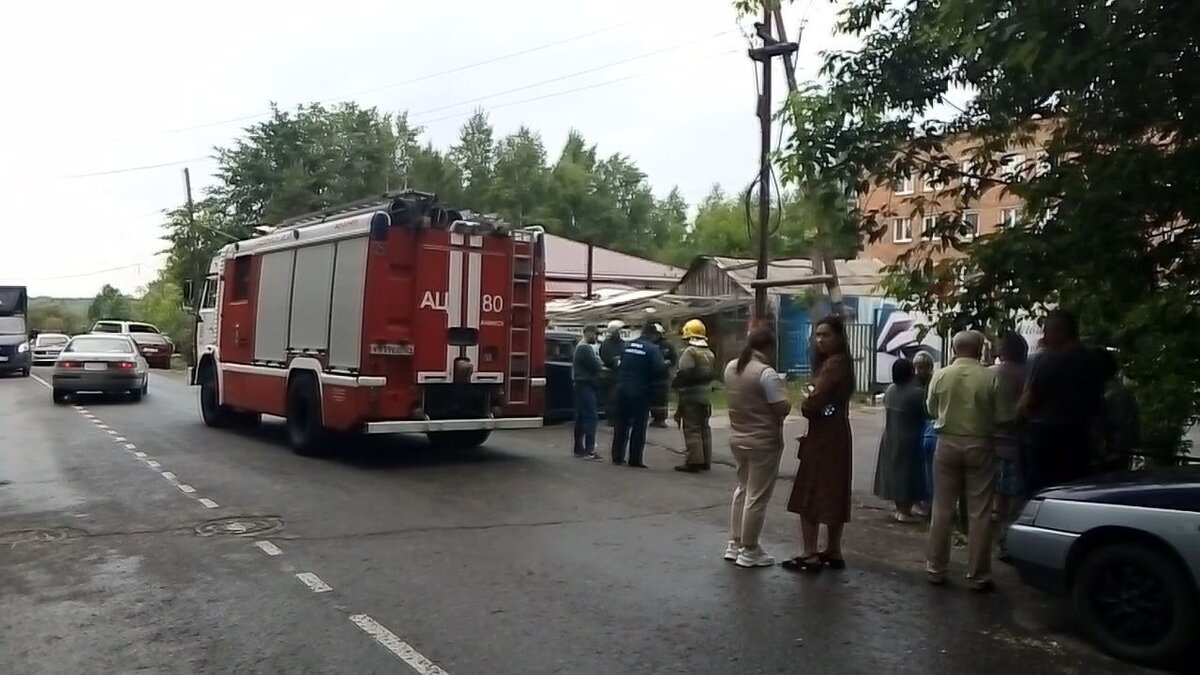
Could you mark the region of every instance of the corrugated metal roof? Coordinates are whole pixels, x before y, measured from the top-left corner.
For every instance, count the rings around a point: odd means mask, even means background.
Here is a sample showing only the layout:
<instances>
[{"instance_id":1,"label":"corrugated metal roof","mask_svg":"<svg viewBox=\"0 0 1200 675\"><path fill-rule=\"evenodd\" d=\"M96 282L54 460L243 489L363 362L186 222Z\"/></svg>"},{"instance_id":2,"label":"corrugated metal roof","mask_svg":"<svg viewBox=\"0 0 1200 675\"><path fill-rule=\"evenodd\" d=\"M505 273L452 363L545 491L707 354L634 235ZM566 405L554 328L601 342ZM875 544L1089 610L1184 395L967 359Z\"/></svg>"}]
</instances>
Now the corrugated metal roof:
<instances>
[{"instance_id":1,"label":"corrugated metal roof","mask_svg":"<svg viewBox=\"0 0 1200 675\"><path fill-rule=\"evenodd\" d=\"M871 296L879 294L878 285L882 279L885 263L877 259L840 259L835 261L842 293L847 296ZM756 260L712 256L711 261L749 294L755 290L750 284L756 277ZM768 280L782 280L812 276L811 260L805 258L773 260L768 265ZM811 286L797 285L772 288L771 293L784 295L801 293Z\"/></svg>"},{"instance_id":2,"label":"corrugated metal roof","mask_svg":"<svg viewBox=\"0 0 1200 675\"><path fill-rule=\"evenodd\" d=\"M674 295L664 290L649 289L628 291L613 289L596 290L596 297L592 299L570 298L551 300L547 302L546 311L547 319L556 324L602 324L613 319L620 319L631 325L641 325L644 321L654 320L669 323L677 319L711 314L744 303L745 299L719 298L699 298Z\"/></svg>"},{"instance_id":3,"label":"corrugated metal roof","mask_svg":"<svg viewBox=\"0 0 1200 675\"><path fill-rule=\"evenodd\" d=\"M665 287L673 286L685 273L683 269L594 245L593 250L593 279L621 283L637 286L650 285ZM587 244L552 234L544 234L547 277L553 281L587 280Z\"/></svg>"}]
</instances>

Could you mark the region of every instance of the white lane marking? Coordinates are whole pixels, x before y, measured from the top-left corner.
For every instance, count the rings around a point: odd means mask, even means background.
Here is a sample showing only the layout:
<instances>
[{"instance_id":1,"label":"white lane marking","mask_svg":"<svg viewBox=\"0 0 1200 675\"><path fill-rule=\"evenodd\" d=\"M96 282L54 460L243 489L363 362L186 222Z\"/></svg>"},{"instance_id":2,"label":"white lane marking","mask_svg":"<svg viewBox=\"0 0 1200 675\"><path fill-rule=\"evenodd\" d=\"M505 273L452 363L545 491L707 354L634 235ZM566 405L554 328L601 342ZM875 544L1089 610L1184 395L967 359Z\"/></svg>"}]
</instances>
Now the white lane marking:
<instances>
[{"instance_id":1,"label":"white lane marking","mask_svg":"<svg viewBox=\"0 0 1200 675\"><path fill-rule=\"evenodd\" d=\"M117 435L113 440L116 442L125 442L127 439L125 437Z\"/></svg>"},{"instance_id":2,"label":"white lane marking","mask_svg":"<svg viewBox=\"0 0 1200 675\"><path fill-rule=\"evenodd\" d=\"M125 448L129 450L133 450L136 449L136 445L132 443L125 443Z\"/></svg>"},{"instance_id":3,"label":"white lane marking","mask_svg":"<svg viewBox=\"0 0 1200 675\"><path fill-rule=\"evenodd\" d=\"M310 588L313 592L318 593L328 592L333 589L316 575L309 572L302 572L295 575L300 581Z\"/></svg>"},{"instance_id":4,"label":"white lane marking","mask_svg":"<svg viewBox=\"0 0 1200 675\"><path fill-rule=\"evenodd\" d=\"M134 451L134 456L140 459L146 457L146 453L139 451L135 452Z\"/></svg>"},{"instance_id":5,"label":"white lane marking","mask_svg":"<svg viewBox=\"0 0 1200 675\"><path fill-rule=\"evenodd\" d=\"M207 508L214 509L219 507L218 503L210 499L206 498L202 498L198 500L201 504Z\"/></svg>"},{"instance_id":6,"label":"white lane marking","mask_svg":"<svg viewBox=\"0 0 1200 675\"><path fill-rule=\"evenodd\" d=\"M161 464L156 461L152 460L148 460L146 463L149 467L153 469L157 469L161 468Z\"/></svg>"},{"instance_id":7,"label":"white lane marking","mask_svg":"<svg viewBox=\"0 0 1200 675\"><path fill-rule=\"evenodd\" d=\"M173 473L169 471L165 471L160 474L169 481L173 481L177 480L177 476Z\"/></svg>"},{"instance_id":8,"label":"white lane marking","mask_svg":"<svg viewBox=\"0 0 1200 675\"><path fill-rule=\"evenodd\" d=\"M421 654L409 644L367 615L363 614L349 616L349 620L421 675L448 675L448 673Z\"/></svg>"},{"instance_id":9,"label":"white lane marking","mask_svg":"<svg viewBox=\"0 0 1200 675\"><path fill-rule=\"evenodd\" d=\"M108 425L107 425L102 422L96 419L95 423L98 428L103 429L109 429Z\"/></svg>"},{"instance_id":10,"label":"white lane marking","mask_svg":"<svg viewBox=\"0 0 1200 675\"><path fill-rule=\"evenodd\" d=\"M84 412L83 414L86 418L94 420L95 419L95 415L89 412Z\"/></svg>"},{"instance_id":11,"label":"white lane marking","mask_svg":"<svg viewBox=\"0 0 1200 675\"><path fill-rule=\"evenodd\" d=\"M119 433L115 430L111 428L107 430L107 433L111 435L115 436Z\"/></svg>"},{"instance_id":12,"label":"white lane marking","mask_svg":"<svg viewBox=\"0 0 1200 675\"><path fill-rule=\"evenodd\" d=\"M50 384L43 379L37 375L31 375L31 378L48 388L54 389Z\"/></svg>"},{"instance_id":13,"label":"white lane marking","mask_svg":"<svg viewBox=\"0 0 1200 675\"><path fill-rule=\"evenodd\" d=\"M266 540L258 541L253 544L269 556L279 556L282 552L278 547L271 542Z\"/></svg>"},{"instance_id":14,"label":"white lane marking","mask_svg":"<svg viewBox=\"0 0 1200 675\"><path fill-rule=\"evenodd\" d=\"M177 487L183 492L187 494L192 494L196 492L195 488L187 484L179 484Z\"/></svg>"}]
</instances>

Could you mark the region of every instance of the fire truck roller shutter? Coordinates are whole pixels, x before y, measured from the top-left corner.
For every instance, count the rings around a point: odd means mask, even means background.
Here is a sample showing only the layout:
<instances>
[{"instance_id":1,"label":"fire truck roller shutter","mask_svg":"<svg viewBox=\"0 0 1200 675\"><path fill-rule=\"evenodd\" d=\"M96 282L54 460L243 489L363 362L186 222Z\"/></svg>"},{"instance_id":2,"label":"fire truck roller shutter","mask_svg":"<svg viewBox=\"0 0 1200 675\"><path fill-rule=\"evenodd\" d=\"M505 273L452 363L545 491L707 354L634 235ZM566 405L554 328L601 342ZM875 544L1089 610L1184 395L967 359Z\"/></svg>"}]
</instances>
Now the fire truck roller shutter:
<instances>
[{"instance_id":1,"label":"fire truck roller shutter","mask_svg":"<svg viewBox=\"0 0 1200 675\"><path fill-rule=\"evenodd\" d=\"M293 282L288 347L294 351L324 351L328 349L330 312L333 281L335 244L327 243L297 249Z\"/></svg>"},{"instance_id":2,"label":"fire truck roller shutter","mask_svg":"<svg viewBox=\"0 0 1200 675\"><path fill-rule=\"evenodd\" d=\"M296 251L292 249L262 255L260 278L256 311L254 361L286 362L287 334L291 301L293 271Z\"/></svg>"},{"instance_id":3,"label":"fire truck roller shutter","mask_svg":"<svg viewBox=\"0 0 1200 675\"><path fill-rule=\"evenodd\" d=\"M328 364L332 368L359 370L360 364L365 276L367 260L368 241L366 237L361 237L337 242L334 266Z\"/></svg>"}]
</instances>

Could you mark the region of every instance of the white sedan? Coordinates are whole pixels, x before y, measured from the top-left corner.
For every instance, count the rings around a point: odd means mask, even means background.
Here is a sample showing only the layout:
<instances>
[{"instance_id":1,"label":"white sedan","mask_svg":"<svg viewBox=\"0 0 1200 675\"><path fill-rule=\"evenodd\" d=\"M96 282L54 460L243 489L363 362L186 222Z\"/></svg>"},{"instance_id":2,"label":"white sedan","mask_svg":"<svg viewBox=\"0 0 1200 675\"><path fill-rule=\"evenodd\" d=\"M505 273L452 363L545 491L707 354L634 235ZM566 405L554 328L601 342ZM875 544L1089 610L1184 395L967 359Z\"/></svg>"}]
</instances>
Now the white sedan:
<instances>
[{"instance_id":1,"label":"white sedan","mask_svg":"<svg viewBox=\"0 0 1200 675\"><path fill-rule=\"evenodd\" d=\"M55 362L52 377L52 396L55 403L62 404L75 394L93 392L103 394L127 394L135 401L139 401L148 392L148 364L129 335L117 334L89 334L72 337Z\"/></svg>"}]
</instances>

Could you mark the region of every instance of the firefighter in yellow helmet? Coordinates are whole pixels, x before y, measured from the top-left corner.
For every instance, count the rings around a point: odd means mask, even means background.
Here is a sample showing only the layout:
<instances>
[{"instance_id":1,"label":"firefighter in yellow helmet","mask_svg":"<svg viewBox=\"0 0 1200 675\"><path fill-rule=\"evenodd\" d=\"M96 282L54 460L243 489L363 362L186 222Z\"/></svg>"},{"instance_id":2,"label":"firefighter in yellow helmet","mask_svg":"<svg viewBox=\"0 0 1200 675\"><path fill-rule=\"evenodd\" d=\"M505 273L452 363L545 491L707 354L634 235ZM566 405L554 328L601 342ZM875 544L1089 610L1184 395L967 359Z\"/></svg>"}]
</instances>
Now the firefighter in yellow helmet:
<instances>
[{"instance_id":1,"label":"firefighter in yellow helmet","mask_svg":"<svg viewBox=\"0 0 1200 675\"><path fill-rule=\"evenodd\" d=\"M684 323L682 335L686 345L678 361L678 368L672 384L678 395L676 418L683 432L687 454L684 464L675 467L677 471L696 472L711 469L712 445L710 422L712 381L716 378L716 357L709 347L704 323L697 318Z\"/></svg>"}]
</instances>

